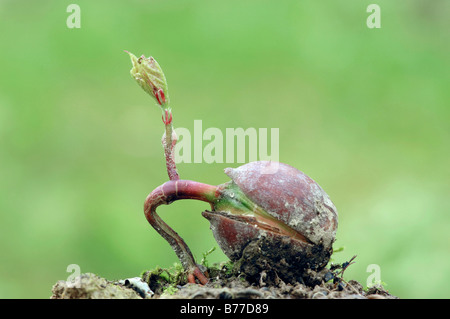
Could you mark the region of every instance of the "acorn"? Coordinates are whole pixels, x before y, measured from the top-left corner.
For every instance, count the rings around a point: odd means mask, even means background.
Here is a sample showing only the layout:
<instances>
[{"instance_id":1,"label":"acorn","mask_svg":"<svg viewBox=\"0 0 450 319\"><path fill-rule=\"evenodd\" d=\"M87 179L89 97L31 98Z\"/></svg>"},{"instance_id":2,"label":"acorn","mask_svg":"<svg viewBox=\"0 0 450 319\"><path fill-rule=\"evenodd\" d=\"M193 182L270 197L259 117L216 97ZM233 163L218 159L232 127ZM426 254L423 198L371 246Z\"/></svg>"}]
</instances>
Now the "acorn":
<instances>
[{"instance_id":1,"label":"acorn","mask_svg":"<svg viewBox=\"0 0 450 319\"><path fill-rule=\"evenodd\" d=\"M206 211L201 214L209 220L215 238L222 250L232 261L237 262L239 269L248 276L257 279L260 273L273 271L282 279L293 281L304 273L305 269L319 270L326 266L332 253L332 245L335 239L338 222L337 210L324 190L313 180L302 172L291 166L281 163L260 161L246 164L235 169L228 168L224 171L232 180L218 187L219 195L213 211Z\"/></svg>"}]
</instances>

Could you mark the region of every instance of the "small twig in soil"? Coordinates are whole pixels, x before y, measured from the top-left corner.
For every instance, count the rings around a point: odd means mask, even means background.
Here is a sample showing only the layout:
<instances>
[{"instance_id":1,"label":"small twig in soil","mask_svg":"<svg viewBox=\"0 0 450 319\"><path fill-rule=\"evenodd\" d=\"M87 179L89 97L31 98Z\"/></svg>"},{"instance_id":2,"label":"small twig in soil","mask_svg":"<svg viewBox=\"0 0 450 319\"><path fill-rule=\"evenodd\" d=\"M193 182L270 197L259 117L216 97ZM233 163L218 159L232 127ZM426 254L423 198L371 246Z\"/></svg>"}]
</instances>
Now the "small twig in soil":
<instances>
[{"instance_id":1,"label":"small twig in soil","mask_svg":"<svg viewBox=\"0 0 450 319\"><path fill-rule=\"evenodd\" d=\"M337 274L340 275L342 280L343 280L343 276L345 271L350 265L356 263L353 261L357 256L358 255L354 255L348 262L344 262L342 265L342 267L341 271Z\"/></svg>"}]
</instances>

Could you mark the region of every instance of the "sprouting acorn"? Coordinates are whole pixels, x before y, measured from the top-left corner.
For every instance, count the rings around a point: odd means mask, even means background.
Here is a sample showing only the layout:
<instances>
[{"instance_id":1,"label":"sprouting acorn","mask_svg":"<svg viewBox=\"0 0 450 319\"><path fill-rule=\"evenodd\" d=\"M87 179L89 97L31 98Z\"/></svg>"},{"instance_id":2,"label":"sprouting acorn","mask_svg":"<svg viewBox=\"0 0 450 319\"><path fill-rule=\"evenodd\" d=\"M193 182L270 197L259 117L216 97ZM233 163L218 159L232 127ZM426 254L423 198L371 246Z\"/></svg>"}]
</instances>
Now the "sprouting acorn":
<instances>
[{"instance_id":1,"label":"sprouting acorn","mask_svg":"<svg viewBox=\"0 0 450 319\"><path fill-rule=\"evenodd\" d=\"M242 272L254 277L263 271L274 270L281 278L301 276L305 269L319 270L326 266L332 253L332 245L335 239L338 215L335 207L329 197L317 183L300 171L283 163L260 161L248 163L235 169L224 170L232 181L216 186L185 180L169 181L155 189L147 198L145 205L145 215L152 226L169 242L190 275L190 281L194 283L194 276L205 284L206 278L196 263L188 247L179 235L168 226L156 213L156 208L162 204L169 204L180 199L193 199L208 202L212 208L201 214L210 221L212 232L221 249L232 261L239 262ZM266 174L267 169L276 166L276 171Z\"/></svg>"},{"instance_id":2,"label":"sprouting acorn","mask_svg":"<svg viewBox=\"0 0 450 319\"><path fill-rule=\"evenodd\" d=\"M168 104L168 98L163 105L160 98L167 95L167 83L160 67L153 58L137 58L130 54L133 64L132 75L138 82L161 106L165 128L163 143L169 181L158 187L149 194L144 205L145 215L148 221L162 237L167 240L177 255L187 273L188 281L195 284L196 280L205 285L208 281L207 275L195 261L190 249L181 237L155 213L158 206L183 199L201 200L210 204L211 209L205 211L201 214L210 221L210 227L216 240L223 251L236 265L239 270L251 278L257 279L264 273L271 272L283 279L300 278L305 270L319 270L325 267L332 253L332 245L335 240L338 218L337 210L324 190L314 181L302 172L291 166L282 163L266 161L252 162L233 169L229 168L224 171L232 180L217 186L179 179L174 159L174 150L176 139L172 124L172 112ZM148 62L158 66L148 70L140 65ZM151 75L144 74L151 71ZM155 78L162 81L151 80Z\"/></svg>"}]
</instances>

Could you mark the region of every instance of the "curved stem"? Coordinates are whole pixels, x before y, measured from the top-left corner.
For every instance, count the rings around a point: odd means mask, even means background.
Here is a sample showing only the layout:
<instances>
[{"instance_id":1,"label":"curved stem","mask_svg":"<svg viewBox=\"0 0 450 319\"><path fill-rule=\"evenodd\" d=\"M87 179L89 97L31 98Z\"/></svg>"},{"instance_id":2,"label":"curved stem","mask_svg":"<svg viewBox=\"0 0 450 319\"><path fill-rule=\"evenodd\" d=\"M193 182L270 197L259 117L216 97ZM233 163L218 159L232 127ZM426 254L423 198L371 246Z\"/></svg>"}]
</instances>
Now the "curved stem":
<instances>
[{"instance_id":1,"label":"curved stem","mask_svg":"<svg viewBox=\"0 0 450 319\"><path fill-rule=\"evenodd\" d=\"M194 275L203 284L207 283L207 279L200 271L189 248L182 238L167 224L162 220L156 212L156 208L163 204L169 204L177 200L186 199L192 199L204 201L210 203L212 207L214 202L217 197L216 193L217 187L206 184L185 180L170 181L156 188L153 192L149 194L145 202L144 207L145 215L148 221L162 237L167 240L181 262L184 268L188 273L189 279L192 283Z\"/></svg>"}]
</instances>

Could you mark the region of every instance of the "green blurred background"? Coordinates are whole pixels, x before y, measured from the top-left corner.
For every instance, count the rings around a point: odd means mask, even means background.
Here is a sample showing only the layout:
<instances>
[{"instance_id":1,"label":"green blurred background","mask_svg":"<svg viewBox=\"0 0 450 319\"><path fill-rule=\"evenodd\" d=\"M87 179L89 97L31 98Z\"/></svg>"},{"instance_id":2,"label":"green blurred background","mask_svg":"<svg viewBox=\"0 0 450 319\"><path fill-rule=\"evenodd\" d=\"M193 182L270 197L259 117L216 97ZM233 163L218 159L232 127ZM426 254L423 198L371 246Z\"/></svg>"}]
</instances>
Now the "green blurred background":
<instances>
[{"instance_id":1,"label":"green blurred background","mask_svg":"<svg viewBox=\"0 0 450 319\"><path fill-rule=\"evenodd\" d=\"M168 81L175 126L193 129L193 119L203 119L203 128L280 128L280 161L296 166L317 181L328 193L340 212L336 247L346 247L332 258L341 263L358 254L355 264L348 269L344 278L366 282L368 264L380 265L381 279L392 294L405 298L450 298L449 217L449 120L449 58L450 2L445 0L380 0L382 29L369 29L366 25L368 1L266 1L180 1L75 1L81 8L81 29L69 29L66 25L68 1L0 1L0 7L0 298L48 298L55 281L68 278L67 265L78 264L83 272L93 272L109 279L139 276L141 271L157 266L169 267L178 259L168 245L145 220L142 209L146 195L167 180L160 140L163 132L160 110L129 76L130 60L123 50L154 56L164 69ZM160 215L185 239L197 257L216 245L206 220L199 213L209 207L202 202L182 201L160 209ZM216 185L228 181L222 168L239 164L201 164L179 164L180 177ZM210 263L227 259L218 248L209 258Z\"/></svg>"}]
</instances>

